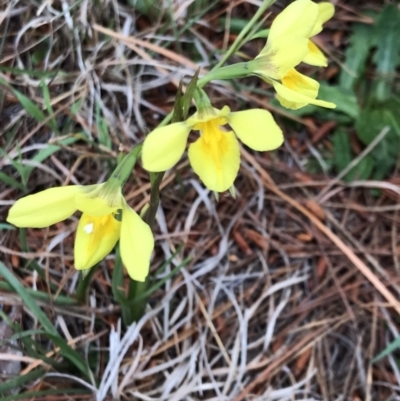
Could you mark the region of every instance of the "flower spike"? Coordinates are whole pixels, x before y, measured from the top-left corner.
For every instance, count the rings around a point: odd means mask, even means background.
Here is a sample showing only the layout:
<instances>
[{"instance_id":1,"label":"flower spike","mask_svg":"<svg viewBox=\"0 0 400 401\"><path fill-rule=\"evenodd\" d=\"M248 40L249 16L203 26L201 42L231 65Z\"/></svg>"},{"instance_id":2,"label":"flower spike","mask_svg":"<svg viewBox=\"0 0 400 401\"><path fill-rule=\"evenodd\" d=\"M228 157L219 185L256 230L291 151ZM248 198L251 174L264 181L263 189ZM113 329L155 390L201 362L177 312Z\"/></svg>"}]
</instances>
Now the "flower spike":
<instances>
[{"instance_id":1,"label":"flower spike","mask_svg":"<svg viewBox=\"0 0 400 401\"><path fill-rule=\"evenodd\" d=\"M334 12L334 5L326 2L317 4L309 0L296 0L283 10L274 20L271 27L266 45L255 59L248 62L248 67L252 74L258 76L273 86L277 93L277 98L284 107L292 109L298 109L309 104L313 104L328 108L335 108L336 104L317 99L319 87L318 82L296 71L295 67L302 62L317 66L327 66L326 58L317 46L309 39L322 31L322 24L332 17Z\"/></svg>"}]
</instances>

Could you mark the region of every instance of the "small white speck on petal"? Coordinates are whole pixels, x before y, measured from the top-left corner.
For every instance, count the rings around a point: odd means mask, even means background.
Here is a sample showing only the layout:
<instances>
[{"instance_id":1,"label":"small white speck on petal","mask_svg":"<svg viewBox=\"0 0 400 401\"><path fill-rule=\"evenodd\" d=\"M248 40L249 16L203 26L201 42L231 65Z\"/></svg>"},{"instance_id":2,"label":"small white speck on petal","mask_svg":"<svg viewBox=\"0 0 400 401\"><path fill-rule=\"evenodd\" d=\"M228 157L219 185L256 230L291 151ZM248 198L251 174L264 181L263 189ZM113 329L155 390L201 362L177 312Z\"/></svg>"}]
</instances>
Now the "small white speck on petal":
<instances>
[{"instance_id":1,"label":"small white speck on petal","mask_svg":"<svg viewBox=\"0 0 400 401\"><path fill-rule=\"evenodd\" d=\"M94 228L94 224L92 223L90 223L83 227L84 230L87 234L91 234L92 233Z\"/></svg>"}]
</instances>

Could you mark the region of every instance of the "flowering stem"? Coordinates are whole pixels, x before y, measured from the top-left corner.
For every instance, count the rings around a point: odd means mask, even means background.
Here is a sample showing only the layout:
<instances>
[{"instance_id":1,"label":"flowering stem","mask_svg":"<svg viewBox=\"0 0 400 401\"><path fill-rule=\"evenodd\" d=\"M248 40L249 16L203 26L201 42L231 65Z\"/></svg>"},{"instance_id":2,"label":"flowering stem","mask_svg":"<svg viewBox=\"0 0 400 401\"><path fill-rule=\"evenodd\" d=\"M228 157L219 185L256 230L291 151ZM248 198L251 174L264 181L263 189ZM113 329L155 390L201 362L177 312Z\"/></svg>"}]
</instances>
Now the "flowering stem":
<instances>
[{"instance_id":1,"label":"flowering stem","mask_svg":"<svg viewBox=\"0 0 400 401\"><path fill-rule=\"evenodd\" d=\"M236 38L235 40L228 50L218 63L215 65L210 73L214 71L219 69L236 51L241 45L243 40L248 33L252 28L257 21L261 16L276 0L265 0L244 28Z\"/></svg>"},{"instance_id":2,"label":"flowering stem","mask_svg":"<svg viewBox=\"0 0 400 401\"><path fill-rule=\"evenodd\" d=\"M210 72L200 79L198 81L198 87L202 88L209 82L213 80L226 80L238 78L242 78L250 75L248 66L248 62L242 62L211 70Z\"/></svg>"},{"instance_id":3,"label":"flowering stem","mask_svg":"<svg viewBox=\"0 0 400 401\"><path fill-rule=\"evenodd\" d=\"M92 278L94 274L97 270L99 263L92 268L86 271L78 282L75 293L76 299L81 303L86 305L87 290Z\"/></svg>"},{"instance_id":4,"label":"flowering stem","mask_svg":"<svg viewBox=\"0 0 400 401\"><path fill-rule=\"evenodd\" d=\"M144 310L149 298L141 296L147 291L149 284L149 275L144 282L130 280L130 283L128 291L128 301L138 298L141 299L127 307L129 310L129 322L125 322L128 324L139 319L143 316ZM160 197L160 185L164 175L164 171L160 173L155 173L151 181L150 203L143 220L152 228L154 224Z\"/></svg>"}]
</instances>

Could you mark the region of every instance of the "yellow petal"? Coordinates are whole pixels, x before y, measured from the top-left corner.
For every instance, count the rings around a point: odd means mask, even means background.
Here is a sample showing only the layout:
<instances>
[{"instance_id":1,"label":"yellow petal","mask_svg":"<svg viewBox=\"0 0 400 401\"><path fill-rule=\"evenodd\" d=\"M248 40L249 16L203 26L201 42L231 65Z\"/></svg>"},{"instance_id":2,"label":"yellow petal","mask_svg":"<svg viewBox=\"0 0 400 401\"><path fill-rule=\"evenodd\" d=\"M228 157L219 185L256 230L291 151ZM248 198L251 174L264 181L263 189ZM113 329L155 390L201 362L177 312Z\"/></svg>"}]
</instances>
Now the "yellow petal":
<instances>
[{"instance_id":1,"label":"yellow petal","mask_svg":"<svg viewBox=\"0 0 400 401\"><path fill-rule=\"evenodd\" d=\"M262 109L251 109L248 110L231 113L228 120L230 125L238 137L244 144L257 151L264 151L276 149L283 143L283 135L281 130L274 120L270 112Z\"/></svg>"},{"instance_id":2,"label":"yellow petal","mask_svg":"<svg viewBox=\"0 0 400 401\"><path fill-rule=\"evenodd\" d=\"M99 184L86 186L83 193L78 194L75 198L75 202L76 208L86 214L94 216L101 216L115 212L117 210L122 208L122 198L121 187L117 184L110 187L109 183L103 183Z\"/></svg>"},{"instance_id":3,"label":"yellow petal","mask_svg":"<svg viewBox=\"0 0 400 401\"><path fill-rule=\"evenodd\" d=\"M281 36L271 41L269 39L266 46L255 59L249 62L249 67L250 71L262 77L264 76L278 80L282 78L288 71L300 63L308 53L308 38L299 36Z\"/></svg>"},{"instance_id":4,"label":"yellow petal","mask_svg":"<svg viewBox=\"0 0 400 401\"><path fill-rule=\"evenodd\" d=\"M308 97L312 98L316 98L318 94L320 84L315 80L305 75L300 73L294 69L291 69L282 79L282 84L287 87Z\"/></svg>"},{"instance_id":5,"label":"yellow petal","mask_svg":"<svg viewBox=\"0 0 400 401\"><path fill-rule=\"evenodd\" d=\"M24 197L18 200L10 209L7 219L8 222L19 227L43 228L66 219L74 213L77 209L74 200L75 196L84 191L84 186L67 186L63 187L57 187L48 189L35 194Z\"/></svg>"},{"instance_id":6,"label":"yellow petal","mask_svg":"<svg viewBox=\"0 0 400 401\"><path fill-rule=\"evenodd\" d=\"M92 216L84 213L80 218L77 229L76 234L74 250L75 268L78 270L84 270L92 267L110 253L118 240L120 233L120 229L121 223L111 214L100 216Z\"/></svg>"},{"instance_id":7,"label":"yellow petal","mask_svg":"<svg viewBox=\"0 0 400 401\"><path fill-rule=\"evenodd\" d=\"M146 170L154 172L160 172L168 170L177 163L182 156L184 152L187 140L191 127L184 122L178 122L163 127L157 128L148 135L143 143L142 154L142 158L143 166Z\"/></svg>"},{"instance_id":8,"label":"yellow petal","mask_svg":"<svg viewBox=\"0 0 400 401\"><path fill-rule=\"evenodd\" d=\"M283 85L277 82L274 82L273 85L277 93L277 98L281 104L283 106L290 109L298 109L305 106L309 104L313 104L319 106L329 108L335 108L336 106L334 103L328 102L310 97L303 93L298 92Z\"/></svg>"},{"instance_id":9,"label":"yellow petal","mask_svg":"<svg viewBox=\"0 0 400 401\"><path fill-rule=\"evenodd\" d=\"M220 192L226 191L232 186L240 167L240 152L238 142L233 132L228 132L222 131L216 124L208 123L212 125L204 129L200 138L195 142L189 146L188 156L193 169L203 182L207 188L213 191Z\"/></svg>"},{"instance_id":10,"label":"yellow petal","mask_svg":"<svg viewBox=\"0 0 400 401\"><path fill-rule=\"evenodd\" d=\"M327 59L320 49L310 40L308 42L308 52L303 60L303 62L313 66L326 67L328 64Z\"/></svg>"},{"instance_id":11,"label":"yellow petal","mask_svg":"<svg viewBox=\"0 0 400 401\"><path fill-rule=\"evenodd\" d=\"M120 246L121 257L122 261L125 266L130 277L134 280L144 282L149 272L151 254L154 247L154 240L152 232L150 228L139 216L135 211L128 206L125 201L123 210L121 227Z\"/></svg>"},{"instance_id":12,"label":"yellow petal","mask_svg":"<svg viewBox=\"0 0 400 401\"><path fill-rule=\"evenodd\" d=\"M282 35L299 36L306 38L310 37L311 33L315 26L319 11L318 5L310 0L296 0L288 6L277 16L273 22L268 36L268 40L271 41Z\"/></svg>"},{"instance_id":13,"label":"yellow petal","mask_svg":"<svg viewBox=\"0 0 400 401\"><path fill-rule=\"evenodd\" d=\"M322 25L334 16L335 8L333 4L328 2L320 2L322 3L318 3L318 16L316 22L312 31L310 37L314 36L321 32L323 28Z\"/></svg>"}]
</instances>

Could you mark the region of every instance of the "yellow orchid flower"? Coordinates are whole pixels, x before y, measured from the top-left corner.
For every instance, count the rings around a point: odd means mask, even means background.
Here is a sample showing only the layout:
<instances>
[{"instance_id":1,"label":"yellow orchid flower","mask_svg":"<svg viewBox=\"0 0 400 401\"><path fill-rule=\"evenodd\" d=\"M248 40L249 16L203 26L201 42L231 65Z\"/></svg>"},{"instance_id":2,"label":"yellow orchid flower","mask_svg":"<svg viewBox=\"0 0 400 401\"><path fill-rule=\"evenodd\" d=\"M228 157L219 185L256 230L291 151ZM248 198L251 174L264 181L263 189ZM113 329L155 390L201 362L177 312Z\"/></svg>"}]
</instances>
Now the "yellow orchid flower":
<instances>
[{"instance_id":1,"label":"yellow orchid flower","mask_svg":"<svg viewBox=\"0 0 400 401\"><path fill-rule=\"evenodd\" d=\"M149 270L150 257L154 246L154 239L150 228L126 202L121 193L121 188L118 184L106 182L101 184L85 186L75 185L51 188L32 195L21 198L10 208L7 221L15 226L22 227L42 228L64 220L71 216L77 210L83 212L77 227L74 250L75 268L79 270L85 270L92 267L110 253L120 238L120 244L121 258L131 278L138 281L144 281L148 274ZM118 218L122 209L122 218Z\"/></svg>"},{"instance_id":2,"label":"yellow orchid flower","mask_svg":"<svg viewBox=\"0 0 400 401\"><path fill-rule=\"evenodd\" d=\"M272 24L269 31L267 43L253 62L259 66L262 71L269 79L280 80L285 76L287 72L299 64L307 56L309 39L317 22L319 12L317 4L309 0L296 0L284 9L281 13L277 15Z\"/></svg>"},{"instance_id":3,"label":"yellow orchid flower","mask_svg":"<svg viewBox=\"0 0 400 401\"><path fill-rule=\"evenodd\" d=\"M188 155L190 163L193 169L203 182L211 191L222 192L231 188L239 170L240 164L240 151L237 137L246 145L255 150L266 151L278 148L283 142L282 132L268 111L260 109L254 109L236 112L231 112L229 106L224 106L220 111L210 106L198 111L184 122L179 122L155 129L146 138L143 145L142 154L143 167L148 171L157 172L166 171L178 162L184 153L188 137L191 130L200 131L200 137L193 143L189 145ZM234 132L222 128L228 123Z\"/></svg>"},{"instance_id":4,"label":"yellow orchid flower","mask_svg":"<svg viewBox=\"0 0 400 401\"><path fill-rule=\"evenodd\" d=\"M335 8L333 4L328 2L317 3L318 7L318 15L317 20L311 33L310 38L315 36L321 32L323 28L322 25L334 16ZM307 64L315 66L326 67L328 64L327 59L323 53L313 41L309 39L308 44L308 51L306 55L302 61Z\"/></svg>"},{"instance_id":5,"label":"yellow orchid flower","mask_svg":"<svg viewBox=\"0 0 400 401\"><path fill-rule=\"evenodd\" d=\"M320 6L310 0L296 0L283 10L274 20L269 31L267 44L256 58L248 62L249 69L251 73L260 77L273 86L277 93L278 100L286 108L297 109L312 104L328 108L335 108L336 104L317 99L319 88L318 82L296 71L294 67L304 61L316 65L324 65L321 56L325 57L309 38L322 31L322 24L333 15L334 9L330 3L324 3Z\"/></svg>"}]
</instances>

